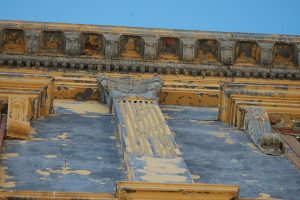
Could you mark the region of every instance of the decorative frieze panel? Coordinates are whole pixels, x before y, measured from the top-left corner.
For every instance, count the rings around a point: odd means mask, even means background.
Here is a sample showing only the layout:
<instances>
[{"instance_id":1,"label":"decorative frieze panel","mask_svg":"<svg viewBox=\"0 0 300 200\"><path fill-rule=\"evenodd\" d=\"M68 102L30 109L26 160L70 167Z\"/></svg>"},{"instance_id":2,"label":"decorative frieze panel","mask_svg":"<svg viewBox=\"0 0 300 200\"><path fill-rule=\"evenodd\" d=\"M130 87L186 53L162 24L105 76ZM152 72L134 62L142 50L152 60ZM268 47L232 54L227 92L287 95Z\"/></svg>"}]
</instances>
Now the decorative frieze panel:
<instances>
[{"instance_id":1,"label":"decorative frieze panel","mask_svg":"<svg viewBox=\"0 0 300 200\"><path fill-rule=\"evenodd\" d=\"M65 32L66 43L65 50L67 55L72 55L70 56L79 55L81 53L80 38L80 32Z\"/></svg>"},{"instance_id":2,"label":"decorative frieze panel","mask_svg":"<svg viewBox=\"0 0 300 200\"><path fill-rule=\"evenodd\" d=\"M240 77L295 79L300 78L299 64L299 42L299 36L264 35L256 34L217 33L207 32L160 29L128 28L104 27L90 28L85 33L80 25L68 26L56 24L46 25L42 23L16 22L6 22L0 21L1 32L0 36L0 65L24 67L37 67L58 69L85 70L109 70L126 72L157 73L172 73L190 75Z\"/></svg>"}]
</instances>

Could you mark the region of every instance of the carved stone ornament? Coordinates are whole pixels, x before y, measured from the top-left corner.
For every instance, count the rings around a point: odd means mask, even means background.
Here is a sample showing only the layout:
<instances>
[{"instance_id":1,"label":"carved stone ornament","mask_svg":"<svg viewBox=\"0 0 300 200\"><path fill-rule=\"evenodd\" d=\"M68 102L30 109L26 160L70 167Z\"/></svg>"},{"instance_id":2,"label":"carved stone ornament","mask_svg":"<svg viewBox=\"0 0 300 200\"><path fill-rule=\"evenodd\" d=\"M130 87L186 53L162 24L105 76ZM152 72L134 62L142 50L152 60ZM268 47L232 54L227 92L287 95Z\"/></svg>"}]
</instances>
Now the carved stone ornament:
<instances>
[{"instance_id":1,"label":"carved stone ornament","mask_svg":"<svg viewBox=\"0 0 300 200\"><path fill-rule=\"evenodd\" d=\"M220 41L221 47L221 62L226 65L229 65L233 63L233 51L234 43L236 42L232 41Z\"/></svg>"},{"instance_id":2,"label":"carved stone ornament","mask_svg":"<svg viewBox=\"0 0 300 200\"><path fill-rule=\"evenodd\" d=\"M260 63L262 65L267 66L272 64L273 58L273 43L269 42L260 42L259 44L261 48Z\"/></svg>"},{"instance_id":3,"label":"carved stone ornament","mask_svg":"<svg viewBox=\"0 0 300 200\"><path fill-rule=\"evenodd\" d=\"M40 31L31 30L27 30L25 31L26 41L26 49L27 53L33 54L38 52L39 50L39 43Z\"/></svg>"},{"instance_id":4,"label":"carved stone ornament","mask_svg":"<svg viewBox=\"0 0 300 200\"><path fill-rule=\"evenodd\" d=\"M29 118L30 114L30 108L29 97L25 95L14 94L10 94L9 97L8 111L7 128L8 129L7 136L10 137L14 138L27 139L29 131L30 131L30 122Z\"/></svg>"},{"instance_id":5,"label":"carved stone ornament","mask_svg":"<svg viewBox=\"0 0 300 200\"><path fill-rule=\"evenodd\" d=\"M80 33L76 32L65 32L66 42L66 53L69 55L78 55L80 51L80 40L79 42Z\"/></svg>"},{"instance_id":6,"label":"carved stone ornament","mask_svg":"<svg viewBox=\"0 0 300 200\"><path fill-rule=\"evenodd\" d=\"M147 60L154 60L157 56L157 37L145 36L143 37L141 38L143 38L145 43L144 50L144 58Z\"/></svg>"},{"instance_id":7,"label":"carved stone ornament","mask_svg":"<svg viewBox=\"0 0 300 200\"><path fill-rule=\"evenodd\" d=\"M182 59L185 61L190 62L194 60L195 56L195 39L181 39L182 45Z\"/></svg>"},{"instance_id":8,"label":"carved stone ornament","mask_svg":"<svg viewBox=\"0 0 300 200\"><path fill-rule=\"evenodd\" d=\"M104 34L105 40L105 54L106 58L112 58L117 57L119 52L118 51L118 41L120 36L117 34Z\"/></svg>"}]
</instances>

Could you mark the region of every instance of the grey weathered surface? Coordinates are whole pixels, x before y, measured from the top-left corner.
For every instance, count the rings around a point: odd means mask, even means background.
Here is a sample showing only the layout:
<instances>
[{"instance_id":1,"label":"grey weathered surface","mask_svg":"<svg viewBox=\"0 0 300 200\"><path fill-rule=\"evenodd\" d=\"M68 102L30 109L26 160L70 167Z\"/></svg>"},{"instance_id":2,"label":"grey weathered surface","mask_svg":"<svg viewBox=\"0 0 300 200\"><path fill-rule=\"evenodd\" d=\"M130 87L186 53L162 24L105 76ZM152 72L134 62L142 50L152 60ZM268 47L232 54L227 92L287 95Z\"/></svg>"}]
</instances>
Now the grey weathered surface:
<instances>
[{"instance_id":1,"label":"grey weathered surface","mask_svg":"<svg viewBox=\"0 0 300 200\"><path fill-rule=\"evenodd\" d=\"M63 107L56 108L57 114L50 115L42 119L33 121L32 125L35 130L32 139L28 141L12 140L5 140L4 146L3 157L9 153L16 153L15 157L11 156L1 160L1 166L6 167L5 173L12 178L4 180L7 182L15 182L16 186L9 188L2 187L0 189L48 191L87 192L105 192L114 193L115 182L121 180L126 180L125 168L122 162L118 138L112 116L108 114L101 114L94 112L89 112L81 114L67 110ZM74 105L80 106L80 102L78 102Z\"/></svg>"},{"instance_id":2,"label":"grey weathered surface","mask_svg":"<svg viewBox=\"0 0 300 200\"><path fill-rule=\"evenodd\" d=\"M257 197L261 193L269 194L271 197L292 200L298 200L300 195L300 171L284 156L276 156L266 155L260 152L252 143L248 136L234 127L223 123L219 121L208 121L203 118L198 116L210 116L214 109L210 111L206 108L202 110L199 108L196 115L190 111L192 107L172 106L173 110L163 109L163 113L168 116L168 124L175 133L175 139L178 144L189 169L196 183L205 183L235 184L240 185L240 197ZM187 113L184 118L180 115L184 112ZM176 112L175 108L179 109Z\"/></svg>"},{"instance_id":3,"label":"grey weathered surface","mask_svg":"<svg viewBox=\"0 0 300 200\"><path fill-rule=\"evenodd\" d=\"M245 132L250 138L253 142L263 153L276 155L277 154L282 153L282 148L283 144L280 140L278 135L272 132L272 130L269 119L268 114L264 108L254 107L246 107L244 113L244 117L243 128Z\"/></svg>"}]
</instances>

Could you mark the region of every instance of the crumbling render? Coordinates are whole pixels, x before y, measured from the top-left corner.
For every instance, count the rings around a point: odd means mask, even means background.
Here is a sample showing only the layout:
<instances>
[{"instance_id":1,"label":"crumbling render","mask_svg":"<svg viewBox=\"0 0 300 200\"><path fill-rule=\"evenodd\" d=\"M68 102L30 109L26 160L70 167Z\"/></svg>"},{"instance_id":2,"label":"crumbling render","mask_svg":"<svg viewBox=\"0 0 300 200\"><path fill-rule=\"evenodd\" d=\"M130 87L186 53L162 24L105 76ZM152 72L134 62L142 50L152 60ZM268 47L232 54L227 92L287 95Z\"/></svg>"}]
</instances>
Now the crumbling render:
<instances>
[{"instance_id":1,"label":"crumbling render","mask_svg":"<svg viewBox=\"0 0 300 200\"><path fill-rule=\"evenodd\" d=\"M248 107L244 109L243 124L243 128L246 134L250 137L253 142L263 153L268 154L272 154L274 155L282 153L282 143L278 135L272 132L271 126L269 120L268 114L264 108L254 107Z\"/></svg>"}]
</instances>

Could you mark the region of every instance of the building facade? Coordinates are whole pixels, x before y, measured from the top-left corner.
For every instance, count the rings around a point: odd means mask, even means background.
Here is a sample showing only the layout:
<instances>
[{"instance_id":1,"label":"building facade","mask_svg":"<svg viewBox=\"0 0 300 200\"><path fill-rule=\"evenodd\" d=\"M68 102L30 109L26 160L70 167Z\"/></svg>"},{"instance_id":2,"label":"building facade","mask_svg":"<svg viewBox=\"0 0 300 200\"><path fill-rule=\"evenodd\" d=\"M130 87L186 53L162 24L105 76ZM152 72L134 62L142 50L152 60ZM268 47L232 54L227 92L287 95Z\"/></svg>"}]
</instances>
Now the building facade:
<instances>
[{"instance_id":1,"label":"building facade","mask_svg":"<svg viewBox=\"0 0 300 200\"><path fill-rule=\"evenodd\" d=\"M300 36L194 31L85 25L12 21L0 21L0 87L1 128L0 137L1 147L0 198L41 199L240 199L297 199L300 195L300 142Z\"/></svg>"}]
</instances>

